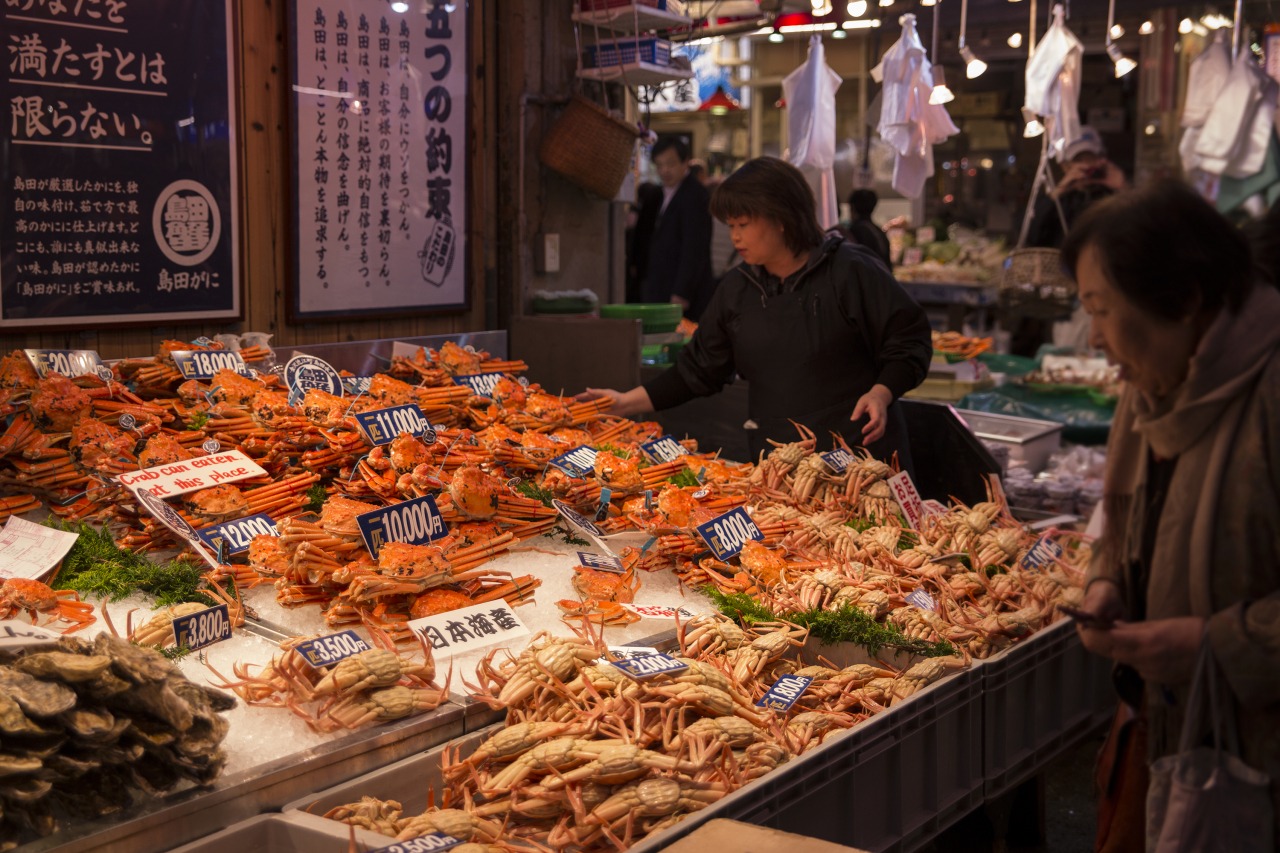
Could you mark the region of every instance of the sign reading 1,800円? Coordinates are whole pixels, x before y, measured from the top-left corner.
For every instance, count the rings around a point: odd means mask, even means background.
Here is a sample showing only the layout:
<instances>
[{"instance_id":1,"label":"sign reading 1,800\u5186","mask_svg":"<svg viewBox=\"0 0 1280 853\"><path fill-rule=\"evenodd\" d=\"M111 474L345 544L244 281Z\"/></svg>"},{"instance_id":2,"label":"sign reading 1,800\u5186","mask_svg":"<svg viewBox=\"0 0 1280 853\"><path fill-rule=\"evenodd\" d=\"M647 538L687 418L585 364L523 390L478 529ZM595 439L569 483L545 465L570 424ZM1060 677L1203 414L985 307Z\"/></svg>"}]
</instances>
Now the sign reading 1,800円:
<instances>
[{"instance_id":1,"label":"sign reading 1,800\u5186","mask_svg":"<svg viewBox=\"0 0 1280 853\"><path fill-rule=\"evenodd\" d=\"M319 637L299 643L293 648L313 667L329 666L360 653L369 650L369 645L352 630L348 629L337 633Z\"/></svg>"},{"instance_id":2,"label":"sign reading 1,800\u5186","mask_svg":"<svg viewBox=\"0 0 1280 853\"><path fill-rule=\"evenodd\" d=\"M743 507L737 507L695 528L712 551L716 559L724 561L738 554L747 540L761 540L765 537Z\"/></svg>"},{"instance_id":3,"label":"sign reading 1,800\u5186","mask_svg":"<svg viewBox=\"0 0 1280 853\"><path fill-rule=\"evenodd\" d=\"M430 542L447 535L448 528L431 494L359 515L356 520L367 548L375 558L383 545L390 542L399 542L418 545Z\"/></svg>"},{"instance_id":4,"label":"sign reading 1,800\u5186","mask_svg":"<svg viewBox=\"0 0 1280 853\"><path fill-rule=\"evenodd\" d=\"M418 437L430 434L429 443L434 443L434 431L418 405L414 404L405 404L396 406L356 413L355 419L372 444L376 446L388 444L404 432Z\"/></svg>"},{"instance_id":5,"label":"sign reading 1,800\u5186","mask_svg":"<svg viewBox=\"0 0 1280 853\"><path fill-rule=\"evenodd\" d=\"M813 681L811 677L792 674L785 674L776 681L756 704L757 706L785 712L791 708Z\"/></svg>"},{"instance_id":6,"label":"sign reading 1,800\u5186","mask_svg":"<svg viewBox=\"0 0 1280 853\"><path fill-rule=\"evenodd\" d=\"M226 639L232 636L227 604L220 604L208 609L174 619L173 624L174 636L178 646L196 650Z\"/></svg>"}]
</instances>

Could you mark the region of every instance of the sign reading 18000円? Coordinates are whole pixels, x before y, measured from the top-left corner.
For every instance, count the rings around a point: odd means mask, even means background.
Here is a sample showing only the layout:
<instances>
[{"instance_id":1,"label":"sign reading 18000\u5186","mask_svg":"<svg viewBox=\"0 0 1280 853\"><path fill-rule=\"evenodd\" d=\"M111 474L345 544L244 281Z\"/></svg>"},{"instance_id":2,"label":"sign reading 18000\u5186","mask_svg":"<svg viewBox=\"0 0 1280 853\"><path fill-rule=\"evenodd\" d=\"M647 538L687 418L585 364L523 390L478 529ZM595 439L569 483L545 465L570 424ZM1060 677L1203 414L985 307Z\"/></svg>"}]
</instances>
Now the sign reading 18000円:
<instances>
[{"instance_id":1,"label":"sign reading 18000\u5186","mask_svg":"<svg viewBox=\"0 0 1280 853\"><path fill-rule=\"evenodd\" d=\"M6 67L0 77L0 253L0 329L229 318L240 315L237 254L236 137L230 95L233 90L231 3L226 0L130 0L126 2L38 2L7 0L0 9Z\"/></svg>"}]
</instances>

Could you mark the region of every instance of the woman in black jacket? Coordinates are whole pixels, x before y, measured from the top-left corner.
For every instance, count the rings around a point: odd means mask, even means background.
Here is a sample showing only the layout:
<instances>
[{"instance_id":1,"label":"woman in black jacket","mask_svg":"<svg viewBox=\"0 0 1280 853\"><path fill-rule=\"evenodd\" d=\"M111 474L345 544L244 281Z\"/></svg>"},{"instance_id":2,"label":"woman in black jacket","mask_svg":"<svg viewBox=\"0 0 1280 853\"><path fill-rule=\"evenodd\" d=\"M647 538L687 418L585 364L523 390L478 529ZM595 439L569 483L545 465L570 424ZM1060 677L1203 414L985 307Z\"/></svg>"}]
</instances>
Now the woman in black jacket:
<instances>
[{"instance_id":1,"label":"woman in black jacket","mask_svg":"<svg viewBox=\"0 0 1280 853\"><path fill-rule=\"evenodd\" d=\"M864 445L880 459L897 452L904 465L909 464L904 418L893 401L925 379L932 354L930 328L926 315L870 251L823 232L817 221L812 191L799 171L780 159L765 157L747 162L721 184L712 197L711 213L729 226L733 243L744 262L725 275L708 306L697 331L672 368L645 384L625 392L589 388L579 399L613 398L613 413L627 415L672 407L692 398L716 393L737 374L749 381L748 444L754 457L768 448L767 439L786 443L798 439L792 420L813 430L824 445L829 432L840 433L851 446Z\"/></svg>"}]
</instances>

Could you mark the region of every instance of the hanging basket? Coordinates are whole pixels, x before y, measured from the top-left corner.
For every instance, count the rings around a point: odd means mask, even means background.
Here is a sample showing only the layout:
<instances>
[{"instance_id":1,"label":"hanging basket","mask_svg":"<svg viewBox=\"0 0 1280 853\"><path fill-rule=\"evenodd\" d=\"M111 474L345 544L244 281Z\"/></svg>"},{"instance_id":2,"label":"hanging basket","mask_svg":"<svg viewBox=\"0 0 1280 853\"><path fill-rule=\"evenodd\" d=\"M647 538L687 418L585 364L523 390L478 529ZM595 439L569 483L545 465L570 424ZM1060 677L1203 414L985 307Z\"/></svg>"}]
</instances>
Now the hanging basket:
<instances>
[{"instance_id":1,"label":"hanging basket","mask_svg":"<svg viewBox=\"0 0 1280 853\"><path fill-rule=\"evenodd\" d=\"M631 164L638 132L636 128L581 95L575 95L544 137L539 152L541 162L578 186L604 199L611 200L617 195Z\"/></svg>"},{"instance_id":2,"label":"hanging basket","mask_svg":"<svg viewBox=\"0 0 1280 853\"><path fill-rule=\"evenodd\" d=\"M1063 271L1059 250L1050 248L1022 248L1013 250L1005 262L999 282L999 302L1003 313L1046 320L1063 319L1070 316L1074 307L1076 292L1075 282Z\"/></svg>"}]
</instances>

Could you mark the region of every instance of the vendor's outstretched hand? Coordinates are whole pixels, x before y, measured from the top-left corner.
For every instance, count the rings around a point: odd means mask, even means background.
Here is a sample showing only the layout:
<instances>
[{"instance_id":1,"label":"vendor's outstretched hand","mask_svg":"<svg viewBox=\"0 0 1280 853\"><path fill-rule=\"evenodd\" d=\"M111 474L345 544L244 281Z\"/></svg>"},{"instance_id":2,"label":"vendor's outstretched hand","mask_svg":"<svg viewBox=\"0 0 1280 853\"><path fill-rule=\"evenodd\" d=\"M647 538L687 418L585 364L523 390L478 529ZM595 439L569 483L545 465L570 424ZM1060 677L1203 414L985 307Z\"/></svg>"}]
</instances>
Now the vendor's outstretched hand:
<instances>
[{"instance_id":1,"label":"vendor's outstretched hand","mask_svg":"<svg viewBox=\"0 0 1280 853\"><path fill-rule=\"evenodd\" d=\"M575 402L586 402L606 398L614 402L609 413L625 417L643 412L647 412L653 409L648 393L642 385L625 392L621 392L611 389L588 388L574 396Z\"/></svg>"},{"instance_id":2,"label":"vendor's outstretched hand","mask_svg":"<svg viewBox=\"0 0 1280 853\"><path fill-rule=\"evenodd\" d=\"M866 415L868 421L863 428L862 441L863 445L875 442L884 436L887 422L887 408L893 401L892 392L884 385L876 384L865 394L859 398L849 420L856 421Z\"/></svg>"}]
</instances>

